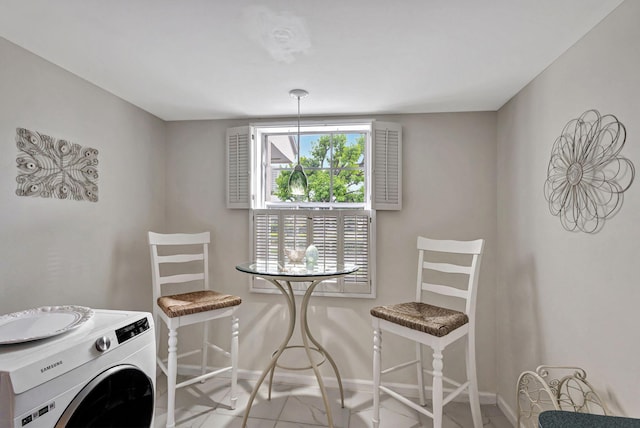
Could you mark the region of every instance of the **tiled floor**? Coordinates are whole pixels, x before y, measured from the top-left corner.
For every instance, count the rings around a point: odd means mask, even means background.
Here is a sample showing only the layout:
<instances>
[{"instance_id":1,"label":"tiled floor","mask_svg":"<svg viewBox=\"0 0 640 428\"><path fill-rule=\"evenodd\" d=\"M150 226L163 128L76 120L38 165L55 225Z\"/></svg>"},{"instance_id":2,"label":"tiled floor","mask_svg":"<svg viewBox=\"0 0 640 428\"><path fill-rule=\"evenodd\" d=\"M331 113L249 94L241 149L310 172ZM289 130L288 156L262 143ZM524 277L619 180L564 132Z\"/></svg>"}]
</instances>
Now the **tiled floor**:
<instances>
[{"instance_id":1,"label":"tiled floor","mask_svg":"<svg viewBox=\"0 0 640 428\"><path fill-rule=\"evenodd\" d=\"M229 408L228 382L215 379L202 384L197 384L177 390L176 409L176 428L216 428L221 427L236 428L241 427L245 407L255 382L240 380L237 406L234 411ZM250 428L290 428L327 426L326 414L318 387L275 384L271 400L266 399L268 388L265 382L261 388L252 407L247 425ZM335 426L343 428L356 428L371 427L372 403L372 393L345 391L345 408L341 409L338 389L328 389ZM392 399L383 395L381 399L381 428L403 428L432 427L431 420ZM452 402L445 407L444 428L473 427L468 403ZM482 412L484 428L512 428L510 422L495 405L482 405ZM164 427L166 423L166 382L163 375L158 379L155 423L155 427Z\"/></svg>"}]
</instances>

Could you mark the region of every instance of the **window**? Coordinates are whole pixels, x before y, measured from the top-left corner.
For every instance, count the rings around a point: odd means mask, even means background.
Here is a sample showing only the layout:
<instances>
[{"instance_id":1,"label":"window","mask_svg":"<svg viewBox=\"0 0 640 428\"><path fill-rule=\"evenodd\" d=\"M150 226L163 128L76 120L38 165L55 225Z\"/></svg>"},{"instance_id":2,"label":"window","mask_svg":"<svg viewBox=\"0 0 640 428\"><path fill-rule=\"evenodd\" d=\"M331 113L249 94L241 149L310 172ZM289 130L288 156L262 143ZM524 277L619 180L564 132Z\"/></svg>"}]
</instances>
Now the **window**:
<instances>
[{"instance_id":1,"label":"window","mask_svg":"<svg viewBox=\"0 0 640 428\"><path fill-rule=\"evenodd\" d=\"M284 249L294 246L304 248L312 243L319 249L319 263L356 263L360 269L354 274L332 281L325 281L318 286L316 294L334 296L375 297L375 209L401 209L401 130L398 125L378 122L308 123L300 128L300 161L308 178L307 196L298 201L289 194L287 186L289 176L298 160L297 126L278 124L265 124L229 129L227 133L227 207L232 208L249 208L251 217L252 257L257 260L284 261ZM279 292L271 283L255 277L252 281L252 292ZM305 286L299 284L301 293Z\"/></svg>"},{"instance_id":2,"label":"window","mask_svg":"<svg viewBox=\"0 0 640 428\"><path fill-rule=\"evenodd\" d=\"M342 203L365 204L365 150L368 133L347 132L347 133L330 132L330 133L301 134L300 153L300 162L308 178L308 190L305 200L314 203ZM280 202L295 202L287 187L290 174L297 161L297 135L266 134L265 138L267 154L267 164L266 199L267 205Z\"/></svg>"}]
</instances>

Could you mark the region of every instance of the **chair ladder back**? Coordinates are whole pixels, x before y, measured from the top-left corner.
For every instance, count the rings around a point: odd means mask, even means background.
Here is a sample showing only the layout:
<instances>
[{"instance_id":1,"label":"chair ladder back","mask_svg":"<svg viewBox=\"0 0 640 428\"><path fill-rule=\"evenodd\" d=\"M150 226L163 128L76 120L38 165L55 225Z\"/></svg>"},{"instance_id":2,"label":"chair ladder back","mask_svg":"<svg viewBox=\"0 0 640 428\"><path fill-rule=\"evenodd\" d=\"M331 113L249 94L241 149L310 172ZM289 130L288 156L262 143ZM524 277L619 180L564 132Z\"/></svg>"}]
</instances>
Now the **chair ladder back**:
<instances>
[{"instance_id":1,"label":"chair ladder back","mask_svg":"<svg viewBox=\"0 0 640 428\"><path fill-rule=\"evenodd\" d=\"M149 232L149 244L164 245L193 245L206 243L210 243L210 232L206 232L190 234L186 233L166 234L162 234L153 232Z\"/></svg>"},{"instance_id":2,"label":"chair ladder back","mask_svg":"<svg viewBox=\"0 0 640 428\"><path fill-rule=\"evenodd\" d=\"M210 233L206 232L194 234L161 234L153 232L149 232L149 242L151 251L154 300L157 300L162 294L162 285L167 284L185 283L195 281L202 281L204 290L209 290L208 247L210 240ZM202 261L202 271L195 273L188 273L160 276L160 264L177 264L193 262L194 261ZM194 246L197 245L202 245L200 252L182 254L158 255L158 246Z\"/></svg>"},{"instance_id":3,"label":"chair ladder back","mask_svg":"<svg viewBox=\"0 0 640 428\"><path fill-rule=\"evenodd\" d=\"M161 288L160 279L159 264L157 261L158 257L157 246L153 243L150 247L151 258L152 270L152 276L153 296L153 300L155 303L161 295Z\"/></svg>"},{"instance_id":4,"label":"chair ladder back","mask_svg":"<svg viewBox=\"0 0 640 428\"><path fill-rule=\"evenodd\" d=\"M441 240L437 240L423 237L418 237L418 249L437 252L447 253L470 254L480 254L482 251L484 241L483 239L479 239L472 241Z\"/></svg>"},{"instance_id":5,"label":"chair ladder back","mask_svg":"<svg viewBox=\"0 0 640 428\"><path fill-rule=\"evenodd\" d=\"M477 286L479 275L479 270L481 263L482 254L480 253L473 256L471 264L473 268L472 272L470 273L468 290L470 295L466 303L466 312L470 320L471 326L474 326L477 292ZM480 250L482 252L482 246Z\"/></svg>"},{"instance_id":6,"label":"chair ladder back","mask_svg":"<svg viewBox=\"0 0 640 428\"><path fill-rule=\"evenodd\" d=\"M482 239L471 241L437 240L422 237L418 237L417 245L419 250L418 275L418 280L416 296L416 301L422 301L422 292L426 291L442 295L465 299L465 312L471 321L475 317L475 302L477 291L477 281L481 255L484 243ZM450 274L462 274L467 275L467 288L461 289L448 285L423 282L424 269ZM435 262L425 261L425 254L427 252L471 255L471 263L462 265L445 262Z\"/></svg>"}]
</instances>

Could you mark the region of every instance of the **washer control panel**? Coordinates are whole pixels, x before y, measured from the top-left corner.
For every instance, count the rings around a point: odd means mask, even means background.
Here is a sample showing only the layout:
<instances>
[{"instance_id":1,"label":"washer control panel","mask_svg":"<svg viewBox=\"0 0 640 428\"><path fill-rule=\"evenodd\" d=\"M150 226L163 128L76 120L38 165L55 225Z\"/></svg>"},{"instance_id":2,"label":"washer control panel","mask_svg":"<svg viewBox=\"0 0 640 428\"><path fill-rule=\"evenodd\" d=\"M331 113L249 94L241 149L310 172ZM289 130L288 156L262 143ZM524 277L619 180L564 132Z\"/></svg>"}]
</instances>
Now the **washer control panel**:
<instances>
[{"instance_id":1,"label":"washer control panel","mask_svg":"<svg viewBox=\"0 0 640 428\"><path fill-rule=\"evenodd\" d=\"M21 418L21 426L25 426L30 423L43 416L51 411L55 410L55 401L45 405L44 406Z\"/></svg>"},{"instance_id":2,"label":"washer control panel","mask_svg":"<svg viewBox=\"0 0 640 428\"><path fill-rule=\"evenodd\" d=\"M150 329L149 320L145 317L141 319L130 324L120 328L115 331L118 343L118 345Z\"/></svg>"}]
</instances>

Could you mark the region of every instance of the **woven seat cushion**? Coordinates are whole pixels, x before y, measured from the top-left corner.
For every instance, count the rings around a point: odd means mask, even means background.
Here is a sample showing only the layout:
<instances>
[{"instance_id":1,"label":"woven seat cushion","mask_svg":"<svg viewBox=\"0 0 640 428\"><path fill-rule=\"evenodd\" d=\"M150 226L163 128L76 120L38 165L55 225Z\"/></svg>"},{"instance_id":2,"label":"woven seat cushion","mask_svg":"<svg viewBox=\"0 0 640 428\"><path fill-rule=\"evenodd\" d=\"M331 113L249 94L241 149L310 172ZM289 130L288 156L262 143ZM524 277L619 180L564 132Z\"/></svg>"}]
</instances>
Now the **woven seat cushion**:
<instances>
[{"instance_id":1,"label":"woven seat cushion","mask_svg":"<svg viewBox=\"0 0 640 428\"><path fill-rule=\"evenodd\" d=\"M370 312L372 316L416 330L424 332L434 336L441 337L446 335L465 324L469 321L467 315L461 312L424 303L418 302L403 303L385 306L380 306L373 308Z\"/></svg>"},{"instance_id":2,"label":"woven seat cushion","mask_svg":"<svg viewBox=\"0 0 640 428\"><path fill-rule=\"evenodd\" d=\"M224 294L209 290L198 291L160 297L157 301L158 306L162 309L167 316L172 318L197 313L239 305L241 302L241 298L236 296Z\"/></svg>"}]
</instances>

